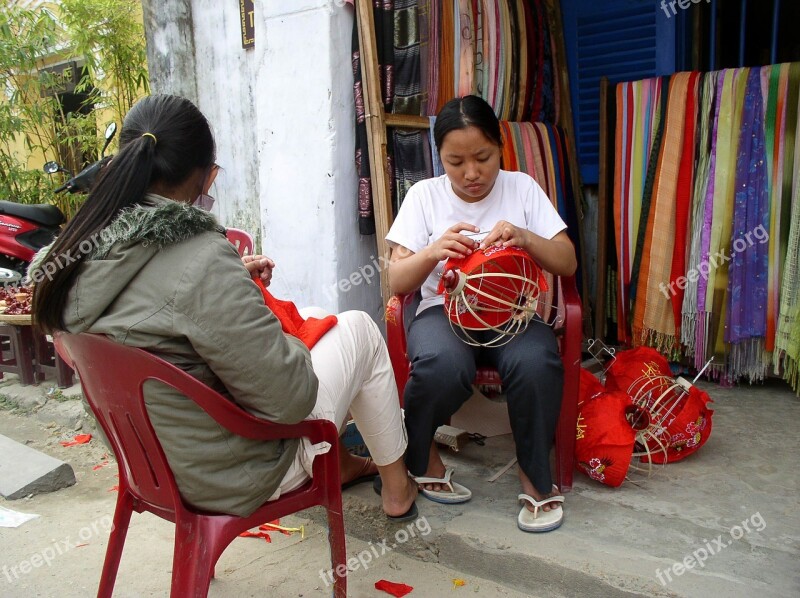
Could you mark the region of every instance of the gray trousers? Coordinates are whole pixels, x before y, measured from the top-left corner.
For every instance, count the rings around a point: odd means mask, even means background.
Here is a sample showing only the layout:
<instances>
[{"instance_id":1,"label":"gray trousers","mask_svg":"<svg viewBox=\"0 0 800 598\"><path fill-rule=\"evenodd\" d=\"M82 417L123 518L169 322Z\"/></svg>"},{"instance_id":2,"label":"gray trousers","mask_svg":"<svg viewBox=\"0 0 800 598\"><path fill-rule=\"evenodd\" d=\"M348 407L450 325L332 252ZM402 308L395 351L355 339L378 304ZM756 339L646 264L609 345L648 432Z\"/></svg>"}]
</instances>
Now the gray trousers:
<instances>
[{"instance_id":1,"label":"gray trousers","mask_svg":"<svg viewBox=\"0 0 800 598\"><path fill-rule=\"evenodd\" d=\"M519 465L540 493L551 492L552 481L549 458L560 410L563 381L563 368L553 330L537 318L531 321L526 331L501 347L489 348L470 346L459 339L452 329L442 307L434 306L423 311L413 319L408 332L408 353L411 364L410 376L404 392L405 422L408 434L406 465L413 476L425 475L428 464L430 446L436 429L447 421L471 395L478 364L495 367L502 379ZM486 336L485 341L497 334L490 331L477 333Z\"/></svg>"}]
</instances>

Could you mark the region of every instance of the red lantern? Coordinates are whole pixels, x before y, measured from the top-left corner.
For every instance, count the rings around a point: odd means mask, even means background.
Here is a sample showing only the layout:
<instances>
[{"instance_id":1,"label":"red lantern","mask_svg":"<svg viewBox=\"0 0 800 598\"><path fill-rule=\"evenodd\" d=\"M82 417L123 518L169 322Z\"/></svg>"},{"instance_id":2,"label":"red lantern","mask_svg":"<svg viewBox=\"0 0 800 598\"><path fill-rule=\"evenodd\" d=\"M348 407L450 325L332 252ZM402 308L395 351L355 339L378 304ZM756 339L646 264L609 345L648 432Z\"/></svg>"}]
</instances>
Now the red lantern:
<instances>
[{"instance_id":1,"label":"red lantern","mask_svg":"<svg viewBox=\"0 0 800 598\"><path fill-rule=\"evenodd\" d=\"M490 246L465 258L448 260L445 264L438 292L445 295L444 307L453 328L463 331L462 339L473 346L500 346L525 330L530 320L536 313L541 293L549 290L544 273L525 251L517 247ZM492 330L498 334L487 341L478 341L471 332Z\"/></svg>"},{"instance_id":2,"label":"red lantern","mask_svg":"<svg viewBox=\"0 0 800 598\"><path fill-rule=\"evenodd\" d=\"M606 374L605 387L609 390L620 390L631 394L633 384L644 379L652 379L659 376L672 377L672 372L666 359L657 351L649 347L638 347L633 349L622 351L616 354Z\"/></svg>"},{"instance_id":3,"label":"red lantern","mask_svg":"<svg viewBox=\"0 0 800 598\"><path fill-rule=\"evenodd\" d=\"M631 462L636 435L625 416L625 409L631 405L630 398L623 392L615 391L602 393L584 402L578 417L578 431L575 447L575 454L578 467L590 477L604 484L614 487L620 486L625 479Z\"/></svg>"}]
</instances>

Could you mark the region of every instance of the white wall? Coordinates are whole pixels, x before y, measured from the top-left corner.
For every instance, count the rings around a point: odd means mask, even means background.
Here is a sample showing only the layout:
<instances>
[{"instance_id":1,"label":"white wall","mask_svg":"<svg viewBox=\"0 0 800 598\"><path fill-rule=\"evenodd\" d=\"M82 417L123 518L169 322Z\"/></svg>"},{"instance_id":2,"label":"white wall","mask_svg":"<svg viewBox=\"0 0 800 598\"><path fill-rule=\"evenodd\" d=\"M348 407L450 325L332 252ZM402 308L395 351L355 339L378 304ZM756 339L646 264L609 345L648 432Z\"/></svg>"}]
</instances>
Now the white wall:
<instances>
[{"instance_id":1,"label":"white wall","mask_svg":"<svg viewBox=\"0 0 800 598\"><path fill-rule=\"evenodd\" d=\"M217 141L218 162L224 170L211 193L218 199L215 211L224 225L246 229L260 238L262 251L277 262L271 290L279 298L290 299L300 306L318 305L332 312L362 308L380 322L384 316L377 277L368 285L362 280L344 293L337 284L360 270L367 273L377 251L374 237L363 238L358 234L352 87L351 40L353 21L353 6L338 6L334 0L255 0L255 48L247 50L241 48L238 3L213 0L192 0L191 7L197 102L212 124ZM180 0L159 3L161 11L173 3L185 6ZM148 40L158 32L148 31Z\"/></svg>"}]
</instances>

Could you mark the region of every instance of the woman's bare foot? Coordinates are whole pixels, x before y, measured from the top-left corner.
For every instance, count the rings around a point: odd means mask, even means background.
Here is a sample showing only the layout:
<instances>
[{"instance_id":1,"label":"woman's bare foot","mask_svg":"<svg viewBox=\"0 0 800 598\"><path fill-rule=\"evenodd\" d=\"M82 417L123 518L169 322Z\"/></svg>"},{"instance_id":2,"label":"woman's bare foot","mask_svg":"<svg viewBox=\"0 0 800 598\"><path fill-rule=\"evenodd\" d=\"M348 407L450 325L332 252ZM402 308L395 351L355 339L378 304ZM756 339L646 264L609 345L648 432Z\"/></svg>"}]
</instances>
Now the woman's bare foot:
<instances>
[{"instance_id":1,"label":"woman's bare foot","mask_svg":"<svg viewBox=\"0 0 800 598\"><path fill-rule=\"evenodd\" d=\"M558 491L553 491L543 494L536 489L522 469L518 467L518 474L522 486L523 492L538 501L555 496L561 495ZM550 502L540 508L544 511L548 511L560 508L560 503L556 502ZM524 503L527 509L533 512L535 507L526 501Z\"/></svg>"},{"instance_id":2,"label":"woman's bare foot","mask_svg":"<svg viewBox=\"0 0 800 598\"><path fill-rule=\"evenodd\" d=\"M430 477L440 479L444 477L446 470L437 446L435 442L432 441L429 456L428 467L423 477ZM450 491L449 487L443 484L431 483L419 484L420 487L430 491L440 492L441 491Z\"/></svg>"},{"instance_id":3,"label":"woman's bare foot","mask_svg":"<svg viewBox=\"0 0 800 598\"><path fill-rule=\"evenodd\" d=\"M356 456L352 454L340 445L339 452L339 457L340 479L342 485L352 481L358 478L378 474L378 466L369 458Z\"/></svg>"},{"instance_id":4,"label":"woman's bare foot","mask_svg":"<svg viewBox=\"0 0 800 598\"><path fill-rule=\"evenodd\" d=\"M388 516L395 517L402 515L409 511L417 496L417 486L408 476L407 470L402 458L386 466L379 466L378 469L380 473L382 485L381 495L383 510Z\"/></svg>"}]
</instances>

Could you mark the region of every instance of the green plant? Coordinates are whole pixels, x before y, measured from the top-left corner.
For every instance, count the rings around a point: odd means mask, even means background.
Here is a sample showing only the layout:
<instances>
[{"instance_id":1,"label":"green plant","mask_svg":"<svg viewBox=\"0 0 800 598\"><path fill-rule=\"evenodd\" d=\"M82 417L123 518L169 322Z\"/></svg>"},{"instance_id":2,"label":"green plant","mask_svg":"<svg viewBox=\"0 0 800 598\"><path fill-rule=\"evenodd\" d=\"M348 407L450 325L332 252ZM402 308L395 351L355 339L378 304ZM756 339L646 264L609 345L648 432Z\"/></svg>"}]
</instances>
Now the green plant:
<instances>
[{"instance_id":1,"label":"green plant","mask_svg":"<svg viewBox=\"0 0 800 598\"><path fill-rule=\"evenodd\" d=\"M69 218L80 206L84 196L64 194L53 196L52 189L61 182L48 177L37 168L29 168L28 159L31 155L57 161L73 174L96 159L104 140L102 134L107 122L113 120L119 123L135 101L149 91L144 35L139 2L132 0L61 0L58 18L45 8L30 10L12 3L0 8L0 86L5 92L5 97L0 96L0 198L26 203L55 202ZM63 62L78 70L74 89L64 87L64 71L47 67L54 63Z\"/></svg>"},{"instance_id":2,"label":"green plant","mask_svg":"<svg viewBox=\"0 0 800 598\"><path fill-rule=\"evenodd\" d=\"M55 129L52 125L53 99L42 95L43 80L38 76L39 68L58 39L56 22L48 11L30 11L11 4L0 9L0 81L6 97L0 100L0 197L7 198L26 203L39 201L46 193L46 187L42 186L45 177L28 171L26 162L19 149L21 143L27 152L39 150L47 155L47 149L55 146ZM54 152L49 152L50 159L57 157Z\"/></svg>"},{"instance_id":3,"label":"green plant","mask_svg":"<svg viewBox=\"0 0 800 598\"><path fill-rule=\"evenodd\" d=\"M107 101L119 123L135 101L149 90L144 31L141 19L141 3L133 0L61 0L62 21L72 46L73 54L83 58L86 68L82 85L86 91L92 84L98 88L100 101Z\"/></svg>"}]
</instances>

